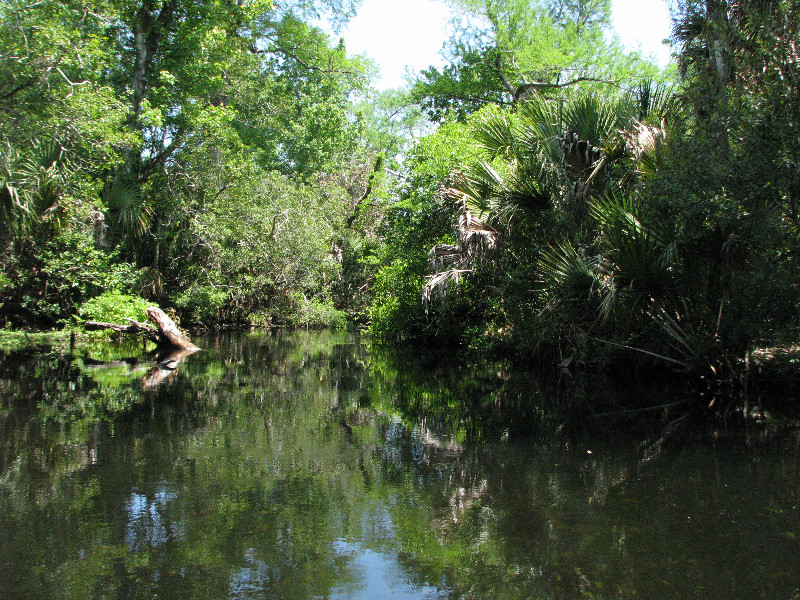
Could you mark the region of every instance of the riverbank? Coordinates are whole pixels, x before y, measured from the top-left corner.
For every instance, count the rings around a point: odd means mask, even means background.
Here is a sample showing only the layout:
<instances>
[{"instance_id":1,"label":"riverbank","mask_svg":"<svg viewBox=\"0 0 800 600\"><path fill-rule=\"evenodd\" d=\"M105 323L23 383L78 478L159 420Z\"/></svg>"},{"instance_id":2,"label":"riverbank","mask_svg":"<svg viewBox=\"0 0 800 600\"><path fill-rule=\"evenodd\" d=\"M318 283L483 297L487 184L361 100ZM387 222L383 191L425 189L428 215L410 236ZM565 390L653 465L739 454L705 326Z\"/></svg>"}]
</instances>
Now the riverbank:
<instances>
[{"instance_id":1,"label":"riverbank","mask_svg":"<svg viewBox=\"0 0 800 600\"><path fill-rule=\"evenodd\" d=\"M74 335L76 339L88 336L88 334L64 330L58 331L36 332L0 330L0 350L10 350L27 347L52 346L56 347L69 344Z\"/></svg>"},{"instance_id":2,"label":"riverbank","mask_svg":"<svg viewBox=\"0 0 800 600\"><path fill-rule=\"evenodd\" d=\"M754 391L762 390L789 396L800 388L800 345L789 345L755 349L734 366L735 371L724 378L724 383L733 384L743 389ZM134 341L132 337L117 334L110 337L109 332L89 332L78 330L61 330L34 332L23 331L0 330L0 351L7 351L29 347L34 348L49 347L55 349L67 349L70 345L93 344L111 341L115 343L120 340ZM702 380L708 383L718 382L723 384L723 379L710 372L701 376ZM468 361L473 362L479 358L473 354ZM636 376L635 371L624 376ZM666 376L667 372L660 375Z\"/></svg>"}]
</instances>

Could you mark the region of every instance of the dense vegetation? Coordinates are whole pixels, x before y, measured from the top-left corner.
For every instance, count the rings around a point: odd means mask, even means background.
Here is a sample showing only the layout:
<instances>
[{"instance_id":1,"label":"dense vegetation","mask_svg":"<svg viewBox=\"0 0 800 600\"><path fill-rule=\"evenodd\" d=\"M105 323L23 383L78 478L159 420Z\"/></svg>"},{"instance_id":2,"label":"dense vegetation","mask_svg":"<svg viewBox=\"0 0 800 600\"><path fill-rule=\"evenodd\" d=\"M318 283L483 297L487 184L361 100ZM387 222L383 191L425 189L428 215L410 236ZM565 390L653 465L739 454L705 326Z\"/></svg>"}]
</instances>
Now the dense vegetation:
<instances>
[{"instance_id":1,"label":"dense vegetation","mask_svg":"<svg viewBox=\"0 0 800 600\"><path fill-rule=\"evenodd\" d=\"M372 66L319 26L335 30L358 8L354 0L153 1L2 1L0 14L0 327L35 329L69 326L80 318L102 318L113 303L136 305L136 297L173 309L185 325L206 326L366 324L381 341L421 340L503 352L558 364L652 363L687 370L730 369L753 348L797 341L800 169L799 2L680 0L676 5L673 40L676 62L665 70L623 47L610 33L610 0L451 0L458 16L445 49L449 66L424 70L405 90L378 93L369 87Z\"/></svg>"}]
</instances>

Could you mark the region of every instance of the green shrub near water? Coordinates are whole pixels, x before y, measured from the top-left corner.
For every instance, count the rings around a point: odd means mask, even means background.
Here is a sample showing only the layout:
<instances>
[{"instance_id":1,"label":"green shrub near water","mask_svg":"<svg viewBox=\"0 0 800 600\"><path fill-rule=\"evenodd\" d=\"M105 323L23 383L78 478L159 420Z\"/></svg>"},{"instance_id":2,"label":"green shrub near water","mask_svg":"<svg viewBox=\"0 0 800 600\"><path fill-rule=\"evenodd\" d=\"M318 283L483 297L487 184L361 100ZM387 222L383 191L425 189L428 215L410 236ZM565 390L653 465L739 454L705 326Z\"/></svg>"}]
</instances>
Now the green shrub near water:
<instances>
[{"instance_id":1,"label":"green shrub near water","mask_svg":"<svg viewBox=\"0 0 800 600\"><path fill-rule=\"evenodd\" d=\"M296 306L287 319L290 326L295 327L344 329L347 325L347 314L343 311L336 309L330 301L325 301L315 298L305 299L302 295L298 294L294 298Z\"/></svg>"},{"instance_id":2,"label":"green shrub near water","mask_svg":"<svg viewBox=\"0 0 800 600\"><path fill-rule=\"evenodd\" d=\"M88 320L113 323L125 324L131 319L145 323L148 319L146 312L147 308L153 304L139 297L129 295L116 291L108 291L86 301L78 308L78 314L82 321Z\"/></svg>"}]
</instances>

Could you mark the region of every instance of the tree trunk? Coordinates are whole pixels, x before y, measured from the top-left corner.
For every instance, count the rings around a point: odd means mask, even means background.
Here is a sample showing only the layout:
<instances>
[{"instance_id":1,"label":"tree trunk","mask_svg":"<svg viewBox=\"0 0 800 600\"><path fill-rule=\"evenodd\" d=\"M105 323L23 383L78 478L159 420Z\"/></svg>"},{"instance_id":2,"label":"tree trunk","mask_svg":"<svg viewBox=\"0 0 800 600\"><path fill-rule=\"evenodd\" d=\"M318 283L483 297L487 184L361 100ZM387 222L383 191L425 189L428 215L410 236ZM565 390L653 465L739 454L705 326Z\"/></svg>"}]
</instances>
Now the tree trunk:
<instances>
[{"instance_id":1,"label":"tree trunk","mask_svg":"<svg viewBox=\"0 0 800 600\"><path fill-rule=\"evenodd\" d=\"M201 349L190 342L191 341L182 334L172 319L158 307L154 306L150 306L146 312L149 318L157 325L162 342L166 343L180 349L196 351Z\"/></svg>"},{"instance_id":2,"label":"tree trunk","mask_svg":"<svg viewBox=\"0 0 800 600\"><path fill-rule=\"evenodd\" d=\"M158 344L186 351L193 352L200 350L200 348L191 343L189 339L181 333L174 321L159 308L151 305L146 312L147 316L155 323L157 327L130 319L128 325L91 321L87 321L83 326L88 330L99 330L110 329L124 333L143 333L150 339Z\"/></svg>"},{"instance_id":3,"label":"tree trunk","mask_svg":"<svg viewBox=\"0 0 800 600\"><path fill-rule=\"evenodd\" d=\"M159 333L158 329L148 324L138 322L129 318L129 324L125 325L102 322L88 321L84 324L85 330L94 331L108 329L124 333L144 333L148 338L157 343L160 343Z\"/></svg>"}]
</instances>

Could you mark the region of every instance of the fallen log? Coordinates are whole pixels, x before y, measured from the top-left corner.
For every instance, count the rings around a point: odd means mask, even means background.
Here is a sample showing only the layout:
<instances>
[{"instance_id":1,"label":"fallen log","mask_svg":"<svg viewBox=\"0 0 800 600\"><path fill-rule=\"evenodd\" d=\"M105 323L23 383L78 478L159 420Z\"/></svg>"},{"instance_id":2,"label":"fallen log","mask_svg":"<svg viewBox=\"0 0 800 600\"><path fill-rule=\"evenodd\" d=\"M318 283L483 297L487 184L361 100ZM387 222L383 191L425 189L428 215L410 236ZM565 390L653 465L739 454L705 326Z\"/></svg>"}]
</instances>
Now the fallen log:
<instances>
[{"instance_id":1,"label":"fallen log","mask_svg":"<svg viewBox=\"0 0 800 600\"><path fill-rule=\"evenodd\" d=\"M109 329L124 333L144 334L148 338L162 346L167 346L191 352L199 351L200 348L191 343L189 339L181 333L174 321L162 310L155 306L150 306L146 311L147 316L154 322L157 327L130 319L128 325L91 321L87 321L83 326L88 330L100 330Z\"/></svg>"},{"instance_id":2,"label":"fallen log","mask_svg":"<svg viewBox=\"0 0 800 600\"><path fill-rule=\"evenodd\" d=\"M157 343L160 342L159 334L159 330L151 325L139 322L129 318L129 325L124 325L111 323L91 321L85 322L84 327L87 330L92 331L109 329L123 333L134 333L132 334L144 333L148 338Z\"/></svg>"},{"instance_id":3,"label":"fallen log","mask_svg":"<svg viewBox=\"0 0 800 600\"><path fill-rule=\"evenodd\" d=\"M183 350L196 351L201 349L190 342L191 341L181 333L174 321L162 310L155 306L150 306L146 311L147 316L158 326L158 330L163 342Z\"/></svg>"}]
</instances>

